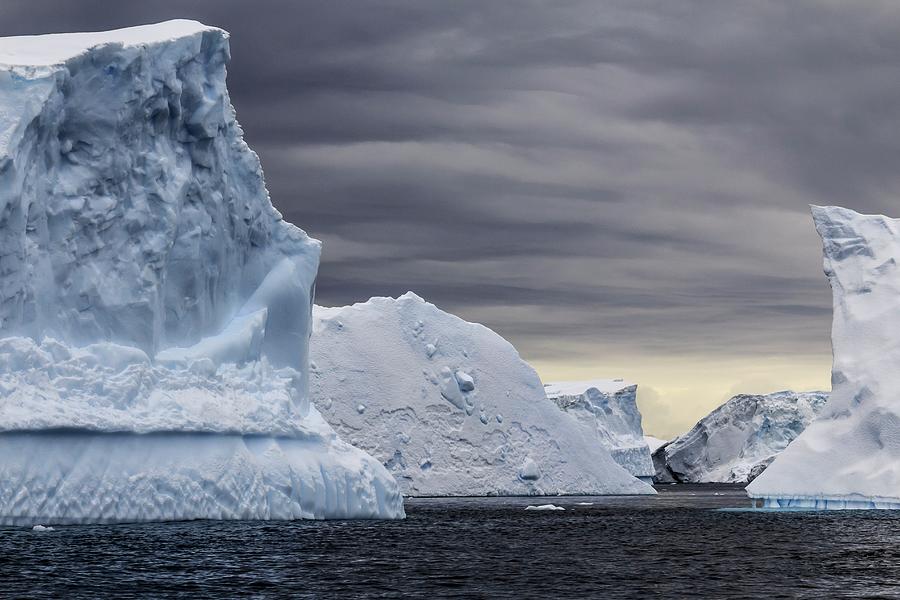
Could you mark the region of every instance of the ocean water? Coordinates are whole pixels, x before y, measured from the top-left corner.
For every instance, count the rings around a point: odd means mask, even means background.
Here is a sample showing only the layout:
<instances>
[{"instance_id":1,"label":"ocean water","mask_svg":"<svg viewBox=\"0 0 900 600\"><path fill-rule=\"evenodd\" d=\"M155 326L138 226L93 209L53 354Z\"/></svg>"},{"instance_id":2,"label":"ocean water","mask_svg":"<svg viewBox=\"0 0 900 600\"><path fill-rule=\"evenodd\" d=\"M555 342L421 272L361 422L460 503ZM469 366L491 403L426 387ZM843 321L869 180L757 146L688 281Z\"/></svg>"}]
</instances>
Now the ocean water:
<instances>
[{"instance_id":1,"label":"ocean water","mask_svg":"<svg viewBox=\"0 0 900 600\"><path fill-rule=\"evenodd\" d=\"M783 598L900 597L900 511L838 512L776 512L721 510L750 506L742 490L733 486L661 486L657 497L438 499L409 500L406 522L345 521L331 522L192 522L107 526L60 527L42 533L25 528L0 528L0 596L37 598L162 597L429 598L646 598L650 597ZM525 511L527 505L551 502L566 511Z\"/></svg>"}]
</instances>

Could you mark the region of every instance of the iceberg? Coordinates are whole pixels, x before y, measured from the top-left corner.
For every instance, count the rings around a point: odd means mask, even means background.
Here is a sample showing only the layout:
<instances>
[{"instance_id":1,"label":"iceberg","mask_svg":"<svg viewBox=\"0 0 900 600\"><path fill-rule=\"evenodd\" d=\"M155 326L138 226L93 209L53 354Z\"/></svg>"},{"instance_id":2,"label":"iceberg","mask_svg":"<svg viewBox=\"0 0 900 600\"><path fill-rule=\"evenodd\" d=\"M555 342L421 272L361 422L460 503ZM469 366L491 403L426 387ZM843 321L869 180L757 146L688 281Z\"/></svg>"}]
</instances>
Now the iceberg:
<instances>
[{"instance_id":1,"label":"iceberg","mask_svg":"<svg viewBox=\"0 0 900 600\"><path fill-rule=\"evenodd\" d=\"M812 206L812 213L816 228L823 241L824 269L833 290L832 345L833 349L832 392L821 414L746 490L756 503L773 508L900 508L900 373L896 368L900 358L900 341L895 324L900 323L900 221L880 215L862 215L846 208Z\"/></svg>"},{"instance_id":2,"label":"iceberg","mask_svg":"<svg viewBox=\"0 0 900 600\"><path fill-rule=\"evenodd\" d=\"M828 394L824 392L803 392L781 391L765 395L740 394L733 397L699 421L691 430L658 448L653 455L656 472L655 480L660 483L676 482L685 483L746 483L753 480L815 420L827 401Z\"/></svg>"},{"instance_id":3,"label":"iceberg","mask_svg":"<svg viewBox=\"0 0 900 600\"><path fill-rule=\"evenodd\" d=\"M225 84L229 45L226 31L183 20L107 32L0 38L0 524L27 525L197 519L396 518L405 516L397 483L377 460L340 440L308 399L308 342L320 244L283 219L269 201L258 156L245 144Z\"/></svg>"},{"instance_id":4,"label":"iceberg","mask_svg":"<svg viewBox=\"0 0 900 600\"><path fill-rule=\"evenodd\" d=\"M411 496L465 496L593 494L654 494L652 486L638 480L615 462L596 435L547 400L539 375L522 359L512 345L487 327L466 321L441 310L411 292L396 298L375 298L351 306L331 308L314 307L311 346L311 397L325 418L344 439L381 460L397 480L404 494Z\"/></svg>"},{"instance_id":5,"label":"iceberg","mask_svg":"<svg viewBox=\"0 0 900 600\"><path fill-rule=\"evenodd\" d=\"M609 380L599 380L558 382L545 384L546 395L562 410L576 420L586 430L588 437L593 436L608 450L615 461L635 476L650 483L655 472L651 458L651 454L642 429L641 414L636 404L637 385L619 379Z\"/></svg>"}]
</instances>

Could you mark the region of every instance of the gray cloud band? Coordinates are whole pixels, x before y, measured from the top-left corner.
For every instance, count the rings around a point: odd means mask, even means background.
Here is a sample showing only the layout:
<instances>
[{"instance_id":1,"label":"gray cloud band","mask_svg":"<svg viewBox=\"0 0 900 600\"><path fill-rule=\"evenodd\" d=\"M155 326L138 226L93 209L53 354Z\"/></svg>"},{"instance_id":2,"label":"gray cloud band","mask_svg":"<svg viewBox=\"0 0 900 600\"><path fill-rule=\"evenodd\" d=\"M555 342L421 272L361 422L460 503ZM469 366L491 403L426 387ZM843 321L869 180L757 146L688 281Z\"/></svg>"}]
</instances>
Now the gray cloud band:
<instances>
[{"instance_id":1,"label":"gray cloud band","mask_svg":"<svg viewBox=\"0 0 900 600\"><path fill-rule=\"evenodd\" d=\"M320 303L339 304L413 289L443 307L471 318L482 318L513 341L527 357L548 358L546 348L598 353L828 353L830 297L821 269L819 243L806 213L806 203L843 203L860 210L896 213L900 96L900 13L890 3L650 2L281 2L163 1L143 4L90 0L65 4L44 0L10 0L0 6L0 31L3 35L116 27L185 16L226 28L234 34L230 87L250 144L261 153L274 203L292 220L326 242L318 291Z\"/></svg>"}]
</instances>

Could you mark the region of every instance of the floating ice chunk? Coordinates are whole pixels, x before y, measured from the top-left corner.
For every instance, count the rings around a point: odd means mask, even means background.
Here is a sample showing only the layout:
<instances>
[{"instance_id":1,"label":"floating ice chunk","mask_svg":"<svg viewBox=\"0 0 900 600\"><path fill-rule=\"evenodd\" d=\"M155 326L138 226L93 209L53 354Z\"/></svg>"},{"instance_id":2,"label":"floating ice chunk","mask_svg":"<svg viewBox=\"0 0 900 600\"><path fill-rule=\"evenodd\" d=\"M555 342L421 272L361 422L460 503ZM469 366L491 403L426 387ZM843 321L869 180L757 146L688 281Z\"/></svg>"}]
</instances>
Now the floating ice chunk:
<instances>
[{"instance_id":1,"label":"floating ice chunk","mask_svg":"<svg viewBox=\"0 0 900 600\"><path fill-rule=\"evenodd\" d=\"M32 527L33 532L34 531L41 532L50 531L54 531L53 527L37 524Z\"/></svg>"},{"instance_id":2,"label":"floating ice chunk","mask_svg":"<svg viewBox=\"0 0 900 600\"><path fill-rule=\"evenodd\" d=\"M0 39L0 512L0 524L80 523L204 518L267 519L404 516L398 486L380 462L339 440L308 399L308 338L320 243L286 221L271 204L258 158L246 145L224 82L230 51L226 31L181 20L115 31Z\"/></svg>"},{"instance_id":3,"label":"floating ice chunk","mask_svg":"<svg viewBox=\"0 0 900 600\"><path fill-rule=\"evenodd\" d=\"M746 483L753 480L816 418L826 404L828 394L824 392L804 392L783 391L765 395L741 394L733 397L699 421L691 430L657 449L653 456L656 469L656 480L660 482L705 483Z\"/></svg>"},{"instance_id":4,"label":"floating ice chunk","mask_svg":"<svg viewBox=\"0 0 900 600\"><path fill-rule=\"evenodd\" d=\"M392 465L403 493L414 496L544 495L653 494L653 488L639 481L613 461L608 451L566 414L546 399L540 378L508 342L484 326L466 321L443 311L410 292L398 298L375 298L352 306L329 308L315 307L310 351L317 368L311 375L310 392L313 401L337 431L387 464L401 449L407 466ZM430 340L441 348L430 360L423 351L423 337L414 335L419 321L426 324ZM540 465L539 479L523 479L518 474L527 456ZM470 375L476 389L461 392L456 371ZM368 408L362 416L355 410L362 397ZM341 333L333 325L338 319L347 326ZM397 438L398 431L408 432L407 442ZM427 460L432 469L419 468Z\"/></svg>"},{"instance_id":5,"label":"floating ice chunk","mask_svg":"<svg viewBox=\"0 0 900 600\"><path fill-rule=\"evenodd\" d=\"M844 208L812 206L812 213L816 228L823 241L824 268L833 292L832 344L833 348L832 392L819 418L808 426L746 489L751 497L763 500L767 507L840 509L849 508L900 508L900 388L900 268L900 220L878 215L863 215Z\"/></svg>"},{"instance_id":6,"label":"floating ice chunk","mask_svg":"<svg viewBox=\"0 0 900 600\"><path fill-rule=\"evenodd\" d=\"M655 473L649 449L642 430L642 418L636 402L637 386L619 379L596 379L596 380L547 383L544 387L548 398L567 414L574 418L587 435L593 437L610 452L614 460L634 475L649 481Z\"/></svg>"},{"instance_id":7,"label":"floating ice chunk","mask_svg":"<svg viewBox=\"0 0 900 600\"><path fill-rule=\"evenodd\" d=\"M564 511L566 508L552 504L544 504L542 505L530 505L526 506L525 510L534 511Z\"/></svg>"}]
</instances>

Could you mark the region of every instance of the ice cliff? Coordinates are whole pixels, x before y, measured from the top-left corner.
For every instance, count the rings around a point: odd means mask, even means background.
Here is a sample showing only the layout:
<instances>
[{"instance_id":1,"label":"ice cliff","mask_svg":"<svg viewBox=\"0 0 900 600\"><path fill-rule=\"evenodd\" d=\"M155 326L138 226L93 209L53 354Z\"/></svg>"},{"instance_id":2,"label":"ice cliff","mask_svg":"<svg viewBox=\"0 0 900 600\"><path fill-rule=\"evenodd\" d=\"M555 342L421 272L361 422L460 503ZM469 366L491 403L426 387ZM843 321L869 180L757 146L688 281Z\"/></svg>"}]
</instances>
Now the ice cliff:
<instances>
[{"instance_id":1,"label":"ice cliff","mask_svg":"<svg viewBox=\"0 0 900 600\"><path fill-rule=\"evenodd\" d=\"M641 421L641 415L636 403L637 385L618 380L601 380L558 382L545 384L546 396L579 423L589 437L595 437L610 453L615 461L635 476L650 481L654 474L650 451L644 436Z\"/></svg>"},{"instance_id":2,"label":"ice cliff","mask_svg":"<svg viewBox=\"0 0 900 600\"><path fill-rule=\"evenodd\" d=\"M733 397L702 419L689 431L657 449L653 455L657 482L706 483L745 483L754 479L818 416L827 400L827 392L794 393L788 390L765 395L742 394Z\"/></svg>"},{"instance_id":3,"label":"ice cliff","mask_svg":"<svg viewBox=\"0 0 900 600\"><path fill-rule=\"evenodd\" d=\"M770 507L838 508L900 508L900 371L896 368L900 360L900 267L900 221L880 215L863 215L840 207L811 207L815 226L823 241L825 271L833 291L832 345L833 349L832 392L820 418L809 426L747 489L750 495Z\"/></svg>"},{"instance_id":4,"label":"ice cliff","mask_svg":"<svg viewBox=\"0 0 900 600\"><path fill-rule=\"evenodd\" d=\"M653 489L627 472L614 461L597 436L547 400L538 375L506 340L482 325L467 322L441 310L410 292L398 298L373 298L366 302L339 308L315 307L311 351L311 398L343 438L378 457L396 478L405 494L417 496L576 494L653 494Z\"/></svg>"},{"instance_id":5,"label":"ice cliff","mask_svg":"<svg viewBox=\"0 0 900 600\"><path fill-rule=\"evenodd\" d=\"M339 440L308 400L308 335L320 244L283 219L270 203L257 155L245 145L225 85L229 46L226 32L188 20L114 31L0 39L0 524L105 522L206 518L266 519L403 516L402 501L395 481L375 459Z\"/></svg>"}]
</instances>

